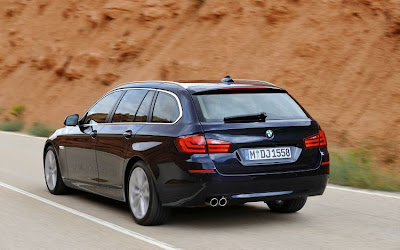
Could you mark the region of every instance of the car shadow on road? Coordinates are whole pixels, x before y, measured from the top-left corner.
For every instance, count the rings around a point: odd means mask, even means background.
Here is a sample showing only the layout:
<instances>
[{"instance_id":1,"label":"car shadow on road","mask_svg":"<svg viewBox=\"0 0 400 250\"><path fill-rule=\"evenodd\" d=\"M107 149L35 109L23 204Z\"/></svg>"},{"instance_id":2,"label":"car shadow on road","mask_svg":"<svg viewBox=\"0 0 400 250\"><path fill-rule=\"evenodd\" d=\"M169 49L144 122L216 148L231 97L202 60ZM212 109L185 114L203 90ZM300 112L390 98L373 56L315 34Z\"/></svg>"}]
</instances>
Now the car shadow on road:
<instances>
[{"instance_id":1,"label":"car shadow on road","mask_svg":"<svg viewBox=\"0 0 400 250\"><path fill-rule=\"evenodd\" d=\"M129 214L129 207L127 203L112 199L106 197L91 193L74 189L71 189L67 195L67 196L74 197L74 199L80 200L85 203L89 203L99 207L99 208L113 210L113 211L128 212Z\"/></svg>"},{"instance_id":2,"label":"car shadow on road","mask_svg":"<svg viewBox=\"0 0 400 250\"><path fill-rule=\"evenodd\" d=\"M236 205L224 207L206 207L184 208L172 208L170 217L164 226L168 227L170 226L174 227L176 226L188 228L189 227L196 227L197 229L214 227L212 228L222 228L236 226L264 224L272 224L285 222L285 224L289 223L300 223L307 218L301 212L293 214L281 214L272 212L269 210L267 205L261 202L249 203L242 205ZM125 203L100 196L95 194L88 193L81 191L75 190L69 194L84 202L89 202L100 209L121 213L126 213L126 215L130 217L130 213L128 205Z\"/></svg>"},{"instance_id":3,"label":"car shadow on road","mask_svg":"<svg viewBox=\"0 0 400 250\"><path fill-rule=\"evenodd\" d=\"M259 224L278 223L282 222L289 223L298 223L304 219L301 213L293 214L283 214L271 212L266 204L260 202L256 203L246 203L248 204L213 208L214 207L191 208L177 208L173 209L171 217L167 224L170 225L195 225L197 229L202 227L209 228L211 224L213 228L222 228L236 226L242 226L246 224L253 225Z\"/></svg>"}]
</instances>

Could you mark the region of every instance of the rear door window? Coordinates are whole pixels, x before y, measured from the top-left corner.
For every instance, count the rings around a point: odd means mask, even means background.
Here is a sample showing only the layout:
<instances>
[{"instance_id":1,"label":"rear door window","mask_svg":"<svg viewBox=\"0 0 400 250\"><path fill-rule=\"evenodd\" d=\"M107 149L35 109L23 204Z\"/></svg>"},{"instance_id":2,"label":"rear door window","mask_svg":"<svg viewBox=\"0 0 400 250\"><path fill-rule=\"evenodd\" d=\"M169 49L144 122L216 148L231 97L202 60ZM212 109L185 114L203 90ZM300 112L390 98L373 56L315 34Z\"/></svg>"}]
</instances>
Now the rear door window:
<instances>
[{"instance_id":1,"label":"rear door window","mask_svg":"<svg viewBox=\"0 0 400 250\"><path fill-rule=\"evenodd\" d=\"M87 113L84 123L86 124L94 122L97 123L105 123L109 114L119 98L121 97L122 91L118 91L111 93L104 97L95 104Z\"/></svg>"},{"instance_id":2,"label":"rear door window","mask_svg":"<svg viewBox=\"0 0 400 250\"><path fill-rule=\"evenodd\" d=\"M133 90L128 90L121 100L114 114L112 121L113 123L118 122L133 122L135 118L135 115L137 111L139 106L142 102L148 91L149 90L142 90L137 89Z\"/></svg>"},{"instance_id":3,"label":"rear door window","mask_svg":"<svg viewBox=\"0 0 400 250\"><path fill-rule=\"evenodd\" d=\"M155 91L149 91L143 100L136 114L134 121L137 122L147 122L148 116L150 109L152 101Z\"/></svg>"},{"instance_id":4,"label":"rear door window","mask_svg":"<svg viewBox=\"0 0 400 250\"><path fill-rule=\"evenodd\" d=\"M154 107L152 119L151 121L153 122L162 123L172 123L176 121L179 117L180 115L180 109L176 99L173 95L163 92L159 92Z\"/></svg>"}]
</instances>

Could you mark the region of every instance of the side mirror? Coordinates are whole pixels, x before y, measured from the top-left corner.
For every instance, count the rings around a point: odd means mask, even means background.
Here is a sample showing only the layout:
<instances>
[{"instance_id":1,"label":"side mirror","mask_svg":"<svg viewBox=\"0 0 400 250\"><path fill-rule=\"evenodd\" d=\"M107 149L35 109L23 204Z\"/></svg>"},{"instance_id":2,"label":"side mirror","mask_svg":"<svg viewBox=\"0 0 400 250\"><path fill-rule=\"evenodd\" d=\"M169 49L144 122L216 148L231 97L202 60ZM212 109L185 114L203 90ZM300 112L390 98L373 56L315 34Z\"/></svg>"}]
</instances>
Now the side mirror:
<instances>
[{"instance_id":1,"label":"side mirror","mask_svg":"<svg viewBox=\"0 0 400 250\"><path fill-rule=\"evenodd\" d=\"M64 121L64 125L69 126L74 126L78 125L78 123L79 115L77 114L72 114L74 115L70 115L66 117Z\"/></svg>"}]
</instances>

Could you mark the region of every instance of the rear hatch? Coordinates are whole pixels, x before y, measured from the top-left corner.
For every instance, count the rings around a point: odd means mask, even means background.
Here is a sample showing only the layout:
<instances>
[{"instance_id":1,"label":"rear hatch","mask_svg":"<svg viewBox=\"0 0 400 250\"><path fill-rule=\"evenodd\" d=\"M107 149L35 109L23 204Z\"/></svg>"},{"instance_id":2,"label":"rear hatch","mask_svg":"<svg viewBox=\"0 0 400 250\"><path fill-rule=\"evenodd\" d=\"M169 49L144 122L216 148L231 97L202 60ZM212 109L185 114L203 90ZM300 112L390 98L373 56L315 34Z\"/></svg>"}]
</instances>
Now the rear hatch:
<instances>
[{"instance_id":1,"label":"rear hatch","mask_svg":"<svg viewBox=\"0 0 400 250\"><path fill-rule=\"evenodd\" d=\"M305 148L304 139L319 133L319 126L284 90L276 88L252 88L221 89L207 92L194 93L193 98L200 121L206 138L230 143L229 153L209 153L218 171L222 174L242 174L275 173L310 170L318 167L321 160L321 155L318 147Z\"/></svg>"}]
</instances>

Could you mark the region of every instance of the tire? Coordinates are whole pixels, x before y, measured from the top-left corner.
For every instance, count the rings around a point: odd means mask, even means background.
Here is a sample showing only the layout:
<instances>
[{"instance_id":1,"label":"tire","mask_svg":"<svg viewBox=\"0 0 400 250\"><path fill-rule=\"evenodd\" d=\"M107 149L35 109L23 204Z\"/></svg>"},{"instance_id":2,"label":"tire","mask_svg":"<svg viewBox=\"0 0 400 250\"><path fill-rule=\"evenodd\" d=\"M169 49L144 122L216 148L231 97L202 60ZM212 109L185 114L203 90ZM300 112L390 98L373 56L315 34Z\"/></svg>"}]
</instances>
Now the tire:
<instances>
[{"instance_id":1,"label":"tire","mask_svg":"<svg viewBox=\"0 0 400 250\"><path fill-rule=\"evenodd\" d=\"M269 207L271 211L279 213L293 213L298 211L303 208L307 200L307 197L298 197L300 198L296 198L287 200L279 200L266 202Z\"/></svg>"},{"instance_id":2,"label":"tire","mask_svg":"<svg viewBox=\"0 0 400 250\"><path fill-rule=\"evenodd\" d=\"M44 157L44 173L46 185L48 189L51 194L58 195L67 193L68 189L64 183L61 174L57 155L53 146L50 146L46 148L46 149Z\"/></svg>"},{"instance_id":3,"label":"tire","mask_svg":"<svg viewBox=\"0 0 400 250\"><path fill-rule=\"evenodd\" d=\"M138 224L147 226L163 224L167 219L169 215L169 208L163 207L160 201L152 175L149 169L143 161L137 161L134 165L130 172L127 185L128 185L127 190L128 197L127 201L130 208L131 213L134 219Z\"/></svg>"}]
</instances>

